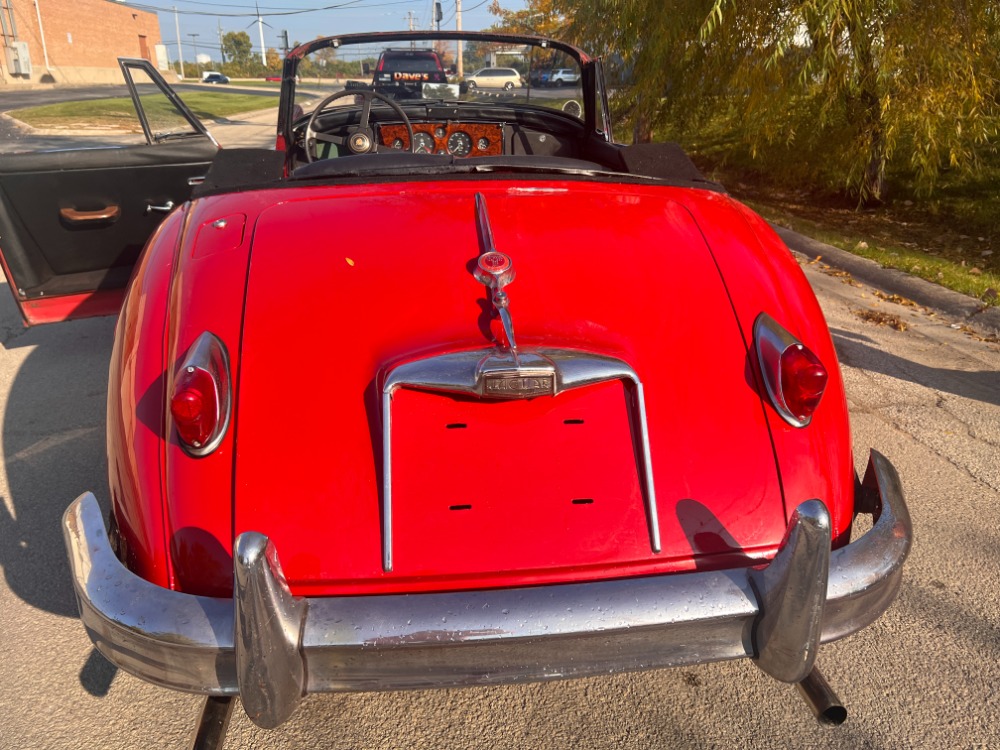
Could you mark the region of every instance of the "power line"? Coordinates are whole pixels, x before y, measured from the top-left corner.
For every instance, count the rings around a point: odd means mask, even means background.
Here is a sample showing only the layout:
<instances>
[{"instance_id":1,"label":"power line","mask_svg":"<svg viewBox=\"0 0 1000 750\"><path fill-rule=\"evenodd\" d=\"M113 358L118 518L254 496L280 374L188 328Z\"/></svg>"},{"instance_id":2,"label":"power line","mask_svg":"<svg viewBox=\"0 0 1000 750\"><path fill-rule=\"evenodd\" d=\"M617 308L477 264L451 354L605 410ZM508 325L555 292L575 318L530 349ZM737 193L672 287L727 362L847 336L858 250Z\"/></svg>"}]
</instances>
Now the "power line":
<instances>
[{"instance_id":1,"label":"power line","mask_svg":"<svg viewBox=\"0 0 1000 750\"><path fill-rule=\"evenodd\" d=\"M200 7L207 7L248 8L252 7L245 3L225 3L203 2L199 0L173 0L176 2L196 5ZM293 10L297 11L304 10L311 10L308 8L289 8L286 6L260 6L260 8L265 9L283 11ZM129 2L128 5L134 5L137 3Z\"/></svg>"},{"instance_id":2,"label":"power line","mask_svg":"<svg viewBox=\"0 0 1000 750\"><path fill-rule=\"evenodd\" d=\"M427 10L428 6L433 7L432 4L433 0L427 0L424 6L425 10L420 12L419 17L418 28L423 29L427 28L427 24L425 20L425 14Z\"/></svg>"},{"instance_id":3,"label":"power line","mask_svg":"<svg viewBox=\"0 0 1000 750\"><path fill-rule=\"evenodd\" d=\"M289 16L348 8L355 9L362 9L413 4L411 0L396 0L388 2L366 4L362 4L360 0L349 0L348 2L316 8L300 9L278 12L259 13L260 17L270 17ZM225 17L236 18L258 18L258 13L254 11L245 13L223 13L207 11L185 10L179 10L135 2L129 2L129 7L155 12L174 13L191 16Z\"/></svg>"},{"instance_id":4,"label":"power line","mask_svg":"<svg viewBox=\"0 0 1000 750\"><path fill-rule=\"evenodd\" d=\"M198 0L172 0L176 2L196 5L200 7L246 8L248 9L252 7L245 3L223 3L201 2ZM297 10L311 10L307 8L289 8L286 6L260 6L260 8L280 11ZM135 2L126 2L130 6L136 6L140 4ZM178 11L183 13L188 11Z\"/></svg>"}]
</instances>

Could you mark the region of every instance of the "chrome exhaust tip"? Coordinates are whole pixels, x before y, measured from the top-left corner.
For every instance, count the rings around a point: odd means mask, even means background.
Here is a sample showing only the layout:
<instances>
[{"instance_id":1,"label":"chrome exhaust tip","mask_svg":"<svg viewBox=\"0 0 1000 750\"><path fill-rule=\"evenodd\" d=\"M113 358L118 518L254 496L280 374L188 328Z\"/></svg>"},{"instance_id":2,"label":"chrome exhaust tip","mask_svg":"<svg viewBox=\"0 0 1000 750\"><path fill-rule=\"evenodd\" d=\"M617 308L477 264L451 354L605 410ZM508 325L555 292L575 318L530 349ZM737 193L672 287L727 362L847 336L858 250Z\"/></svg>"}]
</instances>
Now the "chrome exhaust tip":
<instances>
[{"instance_id":1,"label":"chrome exhaust tip","mask_svg":"<svg viewBox=\"0 0 1000 750\"><path fill-rule=\"evenodd\" d=\"M831 726L839 726L847 720L847 711L839 698L831 688L821 673L815 666L804 679L795 685L803 699L807 703L820 724Z\"/></svg>"}]
</instances>

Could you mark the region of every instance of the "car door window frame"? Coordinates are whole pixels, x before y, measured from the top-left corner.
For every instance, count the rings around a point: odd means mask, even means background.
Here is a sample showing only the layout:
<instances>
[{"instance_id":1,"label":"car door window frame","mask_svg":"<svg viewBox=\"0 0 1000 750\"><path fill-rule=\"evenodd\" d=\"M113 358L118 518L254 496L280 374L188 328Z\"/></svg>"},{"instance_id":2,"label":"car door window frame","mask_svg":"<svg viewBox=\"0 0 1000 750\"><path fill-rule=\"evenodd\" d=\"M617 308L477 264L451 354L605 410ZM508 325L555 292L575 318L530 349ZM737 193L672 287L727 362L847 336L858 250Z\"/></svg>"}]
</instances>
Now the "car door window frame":
<instances>
[{"instance_id":1,"label":"car door window frame","mask_svg":"<svg viewBox=\"0 0 1000 750\"><path fill-rule=\"evenodd\" d=\"M167 98L177 111L191 126L193 130L192 135L200 135L206 137L219 147L217 140L164 80L159 73L148 60L137 58L117 58L148 145L156 145L161 142L154 135L151 129L135 83L132 74L133 69L141 69Z\"/></svg>"}]
</instances>

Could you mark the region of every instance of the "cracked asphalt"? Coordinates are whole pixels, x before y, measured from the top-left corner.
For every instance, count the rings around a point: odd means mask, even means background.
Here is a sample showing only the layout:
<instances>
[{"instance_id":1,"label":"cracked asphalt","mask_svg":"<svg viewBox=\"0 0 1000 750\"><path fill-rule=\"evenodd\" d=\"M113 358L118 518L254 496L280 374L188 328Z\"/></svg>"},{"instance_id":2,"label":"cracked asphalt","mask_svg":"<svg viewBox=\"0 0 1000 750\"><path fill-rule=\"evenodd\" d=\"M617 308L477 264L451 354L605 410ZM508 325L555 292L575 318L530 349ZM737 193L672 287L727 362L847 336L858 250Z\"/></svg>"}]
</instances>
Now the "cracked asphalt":
<instances>
[{"instance_id":1,"label":"cracked asphalt","mask_svg":"<svg viewBox=\"0 0 1000 750\"><path fill-rule=\"evenodd\" d=\"M818 726L792 687L774 683L747 661L523 686L308 697L290 722L271 733L254 727L237 708L226 748L574 748L935 748L1000 748L996 717L1000 694L1000 346L945 310L898 304L852 276L803 256L800 262L818 294L833 333L847 385L856 461L862 472L871 446L885 454L899 469L917 534L898 600L877 623L858 634L821 649L819 664L849 709L849 722L835 730ZM0 748L184 748L201 699L159 689L119 672L93 652L77 616L58 522L71 498L88 489L107 503L104 422L107 372L114 322L104 318L24 330L7 288L0 288L0 570ZM904 330L870 322L897 318Z\"/></svg>"}]
</instances>

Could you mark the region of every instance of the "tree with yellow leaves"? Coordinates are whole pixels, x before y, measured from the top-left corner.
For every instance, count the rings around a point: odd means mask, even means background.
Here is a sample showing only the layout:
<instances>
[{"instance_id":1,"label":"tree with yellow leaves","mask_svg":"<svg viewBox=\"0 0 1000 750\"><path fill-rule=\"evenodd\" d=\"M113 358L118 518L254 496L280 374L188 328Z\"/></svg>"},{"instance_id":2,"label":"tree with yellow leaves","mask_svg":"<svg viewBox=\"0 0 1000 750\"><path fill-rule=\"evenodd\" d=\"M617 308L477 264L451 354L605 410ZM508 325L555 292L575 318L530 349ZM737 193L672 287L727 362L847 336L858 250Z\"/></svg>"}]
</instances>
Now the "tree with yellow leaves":
<instances>
[{"instance_id":1,"label":"tree with yellow leaves","mask_svg":"<svg viewBox=\"0 0 1000 750\"><path fill-rule=\"evenodd\" d=\"M499 19L493 28L498 31L506 33L534 35L564 39L568 20L554 7L554 0L530 0L524 9L515 11L507 10L501 6L499 0L493 0L488 11Z\"/></svg>"},{"instance_id":2,"label":"tree with yellow leaves","mask_svg":"<svg viewBox=\"0 0 1000 750\"><path fill-rule=\"evenodd\" d=\"M669 124L675 129L697 127L710 117L727 125L755 155L776 168L808 174L812 180L845 187L865 203L885 197L887 165L909 170L928 192L942 169L975 170L979 150L996 138L1000 112L1000 9L995 0L962 0L948 3L913 0L624 0L529 0L526 9L505 17L538 22L541 14L558 30L568 20L568 36L595 53L618 60L631 85L616 89L616 106L640 124L639 138L658 124Z\"/></svg>"}]
</instances>

